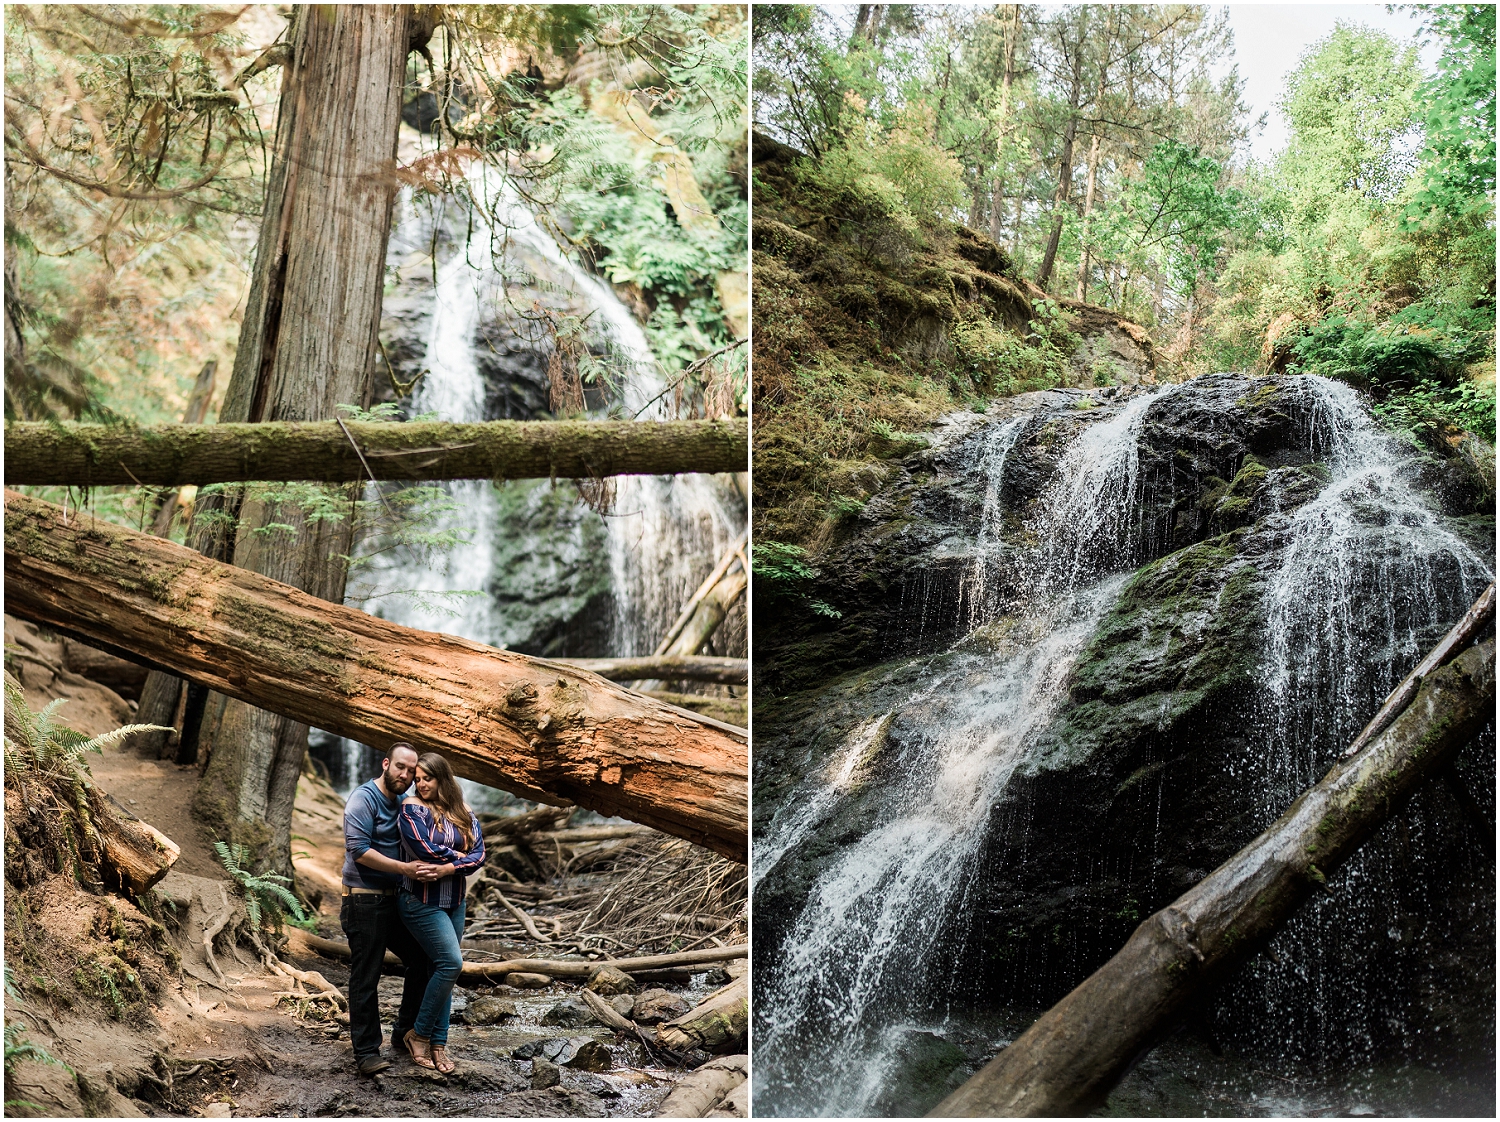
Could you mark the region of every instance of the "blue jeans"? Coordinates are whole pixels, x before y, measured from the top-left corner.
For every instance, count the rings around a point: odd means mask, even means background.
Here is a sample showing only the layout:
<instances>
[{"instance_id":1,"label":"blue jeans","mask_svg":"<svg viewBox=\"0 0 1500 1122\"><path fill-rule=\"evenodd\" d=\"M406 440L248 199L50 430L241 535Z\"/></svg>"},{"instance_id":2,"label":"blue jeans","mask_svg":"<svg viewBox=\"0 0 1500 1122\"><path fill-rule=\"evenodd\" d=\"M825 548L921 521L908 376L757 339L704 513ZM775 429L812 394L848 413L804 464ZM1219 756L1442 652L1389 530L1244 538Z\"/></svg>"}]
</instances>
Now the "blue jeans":
<instances>
[{"instance_id":1,"label":"blue jeans","mask_svg":"<svg viewBox=\"0 0 1500 1122\"><path fill-rule=\"evenodd\" d=\"M429 1039L434 1044L447 1044L452 990L460 974L462 963L460 943L466 917L466 900L448 911L423 903L407 891L399 893L399 911L404 924L432 962L432 969L414 1026L417 1036Z\"/></svg>"}]
</instances>

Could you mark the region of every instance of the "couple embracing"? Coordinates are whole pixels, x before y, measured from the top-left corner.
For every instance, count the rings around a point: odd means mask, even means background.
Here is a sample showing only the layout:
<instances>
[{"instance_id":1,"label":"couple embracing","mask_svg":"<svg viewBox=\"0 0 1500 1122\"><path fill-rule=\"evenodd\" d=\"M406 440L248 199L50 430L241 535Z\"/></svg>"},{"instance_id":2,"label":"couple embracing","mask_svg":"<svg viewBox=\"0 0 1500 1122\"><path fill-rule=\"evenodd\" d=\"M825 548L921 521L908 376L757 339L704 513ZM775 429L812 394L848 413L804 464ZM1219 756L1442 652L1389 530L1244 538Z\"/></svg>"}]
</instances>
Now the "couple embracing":
<instances>
[{"instance_id":1,"label":"couple embracing","mask_svg":"<svg viewBox=\"0 0 1500 1122\"><path fill-rule=\"evenodd\" d=\"M392 745L379 776L354 789L346 803L344 822L346 843L341 921L351 952L349 987L350 1035L358 1071L370 1076L391 1066L381 1055L382 1036L377 989L386 950L393 952L405 966L403 995L392 1035L392 1045L404 1047L418 1065L444 1073L455 1070L446 1050L452 990L463 966L460 946L466 911L466 877L478 871L485 859L483 834L445 758L437 753L420 754L408 743Z\"/></svg>"}]
</instances>

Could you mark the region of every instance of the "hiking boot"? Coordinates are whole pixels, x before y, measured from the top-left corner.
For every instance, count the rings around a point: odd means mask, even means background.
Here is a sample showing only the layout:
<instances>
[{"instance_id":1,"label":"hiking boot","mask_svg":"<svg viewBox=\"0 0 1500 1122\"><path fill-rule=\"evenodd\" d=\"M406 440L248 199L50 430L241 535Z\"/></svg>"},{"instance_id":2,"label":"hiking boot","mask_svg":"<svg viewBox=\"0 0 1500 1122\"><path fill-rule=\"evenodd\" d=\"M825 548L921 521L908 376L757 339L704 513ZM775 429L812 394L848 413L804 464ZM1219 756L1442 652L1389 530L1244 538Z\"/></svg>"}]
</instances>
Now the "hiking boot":
<instances>
[{"instance_id":1,"label":"hiking boot","mask_svg":"<svg viewBox=\"0 0 1500 1122\"><path fill-rule=\"evenodd\" d=\"M391 1063L377 1053L360 1059L357 1061L358 1071L363 1075L372 1075L391 1068Z\"/></svg>"}]
</instances>

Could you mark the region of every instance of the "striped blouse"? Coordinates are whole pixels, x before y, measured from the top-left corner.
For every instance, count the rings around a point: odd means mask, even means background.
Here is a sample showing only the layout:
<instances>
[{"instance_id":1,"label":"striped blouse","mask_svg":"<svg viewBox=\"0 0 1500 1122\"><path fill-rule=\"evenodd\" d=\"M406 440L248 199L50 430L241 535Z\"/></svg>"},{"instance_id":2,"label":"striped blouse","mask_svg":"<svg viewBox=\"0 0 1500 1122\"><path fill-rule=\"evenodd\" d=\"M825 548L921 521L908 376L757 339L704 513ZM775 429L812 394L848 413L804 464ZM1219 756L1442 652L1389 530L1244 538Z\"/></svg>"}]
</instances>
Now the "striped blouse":
<instances>
[{"instance_id":1,"label":"striped blouse","mask_svg":"<svg viewBox=\"0 0 1500 1122\"><path fill-rule=\"evenodd\" d=\"M474 842L466 854L456 848L463 843L457 827L414 799L404 802L398 819L403 860L432 863L452 863L453 872L439 880L420 882L408 877L403 878L403 889L425 903L449 911L465 899L467 876L478 870L485 862L485 843L478 819L471 815L470 831Z\"/></svg>"}]
</instances>

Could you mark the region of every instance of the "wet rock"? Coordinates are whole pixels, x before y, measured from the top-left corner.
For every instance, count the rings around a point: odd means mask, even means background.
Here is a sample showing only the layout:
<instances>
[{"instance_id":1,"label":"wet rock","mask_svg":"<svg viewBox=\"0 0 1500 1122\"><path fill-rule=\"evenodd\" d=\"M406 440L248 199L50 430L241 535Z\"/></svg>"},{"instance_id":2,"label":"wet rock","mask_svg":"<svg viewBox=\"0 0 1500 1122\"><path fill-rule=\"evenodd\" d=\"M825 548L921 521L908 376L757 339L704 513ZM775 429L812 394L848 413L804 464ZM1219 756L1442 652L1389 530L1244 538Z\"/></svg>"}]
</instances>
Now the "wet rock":
<instances>
[{"instance_id":1,"label":"wet rock","mask_svg":"<svg viewBox=\"0 0 1500 1122\"><path fill-rule=\"evenodd\" d=\"M565 1066L591 1072L610 1070L613 1066L613 1060L607 1046L599 1041L590 1039L578 1044L572 1055L564 1061Z\"/></svg>"},{"instance_id":2,"label":"wet rock","mask_svg":"<svg viewBox=\"0 0 1500 1122\"><path fill-rule=\"evenodd\" d=\"M629 1018L636 999L632 994L621 994L608 999L608 1004L618 1013L622 1016Z\"/></svg>"},{"instance_id":3,"label":"wet rock","mask_svg":"<svg viewBox=\"0 0 1500 1122\"><path fill-rule=\"evenodd\" d=\"M524 972L513 972L506 975L505 981L507 985L519 989L537 989L544 988L552 984L552 978L546 975Z\"/></svg>"},{"instance_id":4,"label":"wet rock","mask_svg":"<svg viewBox=\"0 0 1500 1122\"><path fill-rule=\"evenodd\" d=\"M588 987L591 991L606 997L615 995L635 992L636 984L630 976L617 968L606 965L598 968L590 973Z\"/></svg>"},{"instance_id":5,"label":"wet rock","mask_svg":"<svg viewBox=\"0 0 1500 1122\"><path fill-rule=\"evenodd\" d=\"M554 1061L568 1049L568 1040L564 1038L548 1038L529 1041L512 1050L511 1055L516 1060L530 1060L540 1057Z\"/></svg>"},{"instance_id":6,"label":"wet rock","mask_svg":"<svg viewBox=\"0 0 1500 1122\"><path fill-rule=\"evenodd\" d=\"M492 1117L510 1118L607 1117L608 1112L602 1101L597 1097L581 1091L569 1091L559 1086L545 1089L524 1091L506 1095L496 1101Z\"/></svg>"},{"instance_id":7,"label":"wet rock","mask_svg":"<svg viewBox=\"0 0 1500 1122\"><path fill-rule=\"evenodd\" d=\"M464 1014L465 1023L472 1025L490 1025L518 1015L514 1000L491 996L485 996L473 999L469 1002Z\"/></svg>"},{"instance_id":8,"label":"wet rock","mask_svg":"<svg viewBox=\"0 0 1500 1122\"><path fill-rule=\"evenodd\" d=\"M664 989L652 989L646 991L636 998L629 1014L630 1018L640 1024L658 1024L682 1015L688 1012L690 1007L683 998Z\"/></svg>"},{"instance_id":9,"label":"wet rock","mask_svg":"<svg viewBox=\"0 0 1500 1122\"><path fill-rule=\"evenodd\" d=\"M554 1005L544 1013L540 1019L540 1024L568 1028L576 1028L595 1022L594 1015L583 1001L575 997L568 997Z\"/></svg>"},{"instance_id":10,"label":"wet rock","mask_svg":"<svg viewBox=\"0 0 1500 1122\"><path fill-rule=\"evenodd\" d=\"M543 1089L559 1085L561 1078L560 1069L557 1065L546 1059L539 1057L532 1061L531 1088L536 1089Z\"/></svg>"},{"instance_id":11,"label":"wet rock","mask_svg":"<svg viewBox=\"0 0 1500 1122\"><path fill-rule=\"evenodd\" d=\"M892 1069L894 1077L886 1081L891 1089L872 1110L874 1114L914 1117L922 1116L962 1083L966 1073L964 1052L952 1043L931 1032L907 1030L897 1048Z\"/></svg>"},{"instance_id":12,"label":"wet rock","mask_svg":"<svg viewBox=\"0 0 1500 1122\"><path fill-rule=\"evenodd\" d=\"M726 985L732 980L728 971L722 967L715 967L705 972L705 980L708 985L716 987Z\"/></svg>"},{"instance_id":13,"label":"wet rock","mask_svg":"<svg viewBox=\"0 0 1500 1122\"><path fill-rule=\"evenodd\" d=\"M562 1085L567 1089L580 1091L603 1098L620 1098L620 1092L606 1081L586 1070L565 1069L562 1074Z\"/></svg>"}]
</instances>

